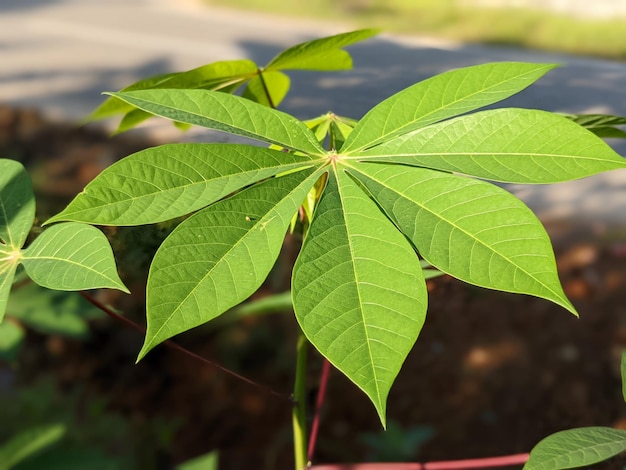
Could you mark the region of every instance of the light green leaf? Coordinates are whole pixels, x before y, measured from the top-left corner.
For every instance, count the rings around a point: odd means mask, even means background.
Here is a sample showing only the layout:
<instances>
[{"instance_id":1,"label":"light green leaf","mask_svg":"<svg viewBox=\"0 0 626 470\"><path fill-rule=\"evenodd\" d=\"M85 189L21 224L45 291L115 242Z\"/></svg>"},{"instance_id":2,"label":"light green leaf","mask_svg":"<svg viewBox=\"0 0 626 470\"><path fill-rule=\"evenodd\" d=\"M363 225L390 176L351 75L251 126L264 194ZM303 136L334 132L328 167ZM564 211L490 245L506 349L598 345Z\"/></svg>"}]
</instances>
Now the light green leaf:
<instances>
[{"instance_id":1,"label":"light green leaf","mask_svg":"<svg viewBox=\"0 0 626 470\"><path fill-rule=\"evenodd\" d=\"M242 96L255 102L274 108L280 104L286 95L290 87L290 80L288 76L281 72L277 71L262 71L262 76L256 76L250 80ZM269 94L271 101L266 97Z\"/></svg>"},{"instance_id":2,"label":"light green leaf","mask_svg":"<svg viewBox=\"0 0 626 470\"><path fill-rule=\"evenodd\" d=\"M578 124L586 128L601 138L626 138L626 133L625 131L615 126L626 126L626 117L612 115L594 114L590 114L586 115L567 115L565 116Z\"/></svg>"},{"instance_id":3,"label":"light green leaf","mask_svg":"<svg viewBox=\"0 0 626 470\"><path fill-rule=\"evenodd\" d=\"M0 324L0 363L3 361L9 363L14 363L18 356L19 350L25 335L24 329L17 323L10 321L5 321Z\"/></svg>"},{"instance_id":4,"label":"light green leaf","mask_svg":"<svg viewBox=\"0 0 626 470\"><path fill-rule=\"evenodd\" d=\"M142 90L111 94L145 111L180 122L202 126L270 143L311 154L324 154L324 150L316 140L314 135L303 123L292 116L237 96L206 90Z\"/></svg>"},{"instance_id":5,"label":"light green leaf","mask_svg":"<svg viewBox=\"0 0 626 470\"><path fill-rule=\"evenodd\" d=\"M29 429L18 434L3 444L0 448L0 470L8 470L17 464L58 442L64 435L66 431L65 425L60 424L51 424Z\"/></svg>"},{"instance_id":6,"label":"light green leaf","mask_svg":"<svg viewBox=\"0 0 626 470\"><path fill-rule=\"evenodd\" d=\"M21 248L26 240L32 226L35 214L35 200L31 180L21 163L13 160L0 159L0 239L6 244L14 248Z\"/></svg>"},{"instance_id":7,"label":"light green leaf","mask_svg":"<svg viewBox=\"0 0 626 470\"><path fill-rule=\"evenodd\" d=\"M217 450L209 453L202 455L186 461L180 464L176 468L176 470L218 470L218 454Z\"/></svg>"},{"instance_id":8,"label":"light green leaf","mask_svg":"<svg viewBox=\"0 0 626 470\"><path fill-rule=\"evenodd\" d=\"M503 291L532 295L549 300L576 314L576 311L564 294L558 278L554 256L549 238L539 220L520 200L504 190L486 182L427 169L362 163L354 165L354 173L401 231L413 242L422 257L438 269L470 284Z\"/></svg>"},{"instance_id":9,"label":"light green leaf","mask_svg":"<svg viewBox=\"0 0 626 470\"><path fill-rule=\"evenodd\" d=\"M209 144L190 143L186 144L169 144L144 150L127 157L104 170L60 213L48 220L46 224L64 220L77 221L105 225L140 225L168 220L190 213L208 205L246 186L285 171L312 165L310 158L259 147L237 144Z\"/></svg>"},{"instance_id":10,"label":"light green leaf","mask_svg":"<svg viewBox=\"0 0 626 470\"><path fill-rule=\"evenodd\" d=\"M331 173L293 272L292 290L295 313L303 332L316 349L364 391L373 403L384 426L388 393L408 353L416 340L425 319L427 295L419 259L410 245L363 191L340 169Z\"/></svg>"},{"instance_id":11,"label":"light green leaf","mask_svg":"<svg viewBox=\"0 0 626 470\"><path fill-rule=\"evenodd\" d=\"M106 238L103 233L93 226L70 222L53 226L46 230L26 249L22 253L22 263L29 277L40 286L51 289L72 291L102 288L111 288L128 292L117 273L112 251Z\"/></svg>"},{"instance_id":12,"label":"light green leaf","mask_svg":"<svg viewBox=\"0 0 626 470\"><path fill-rule=\"evenodd\" d=\"M626 160L615 152L598 137L566 118L543 111L520 109L501 109L481 112L432 125L383 143L369 150L358 153L360 161L393 162L448 171L496 181L515 183L553 183L581 178L605 171L626 167Z\"/></svg>"},{"instance_id":13,"label":"light green leaf","mask_svg":"<svg viewBox=\"0 0 626 470\"><path fill-rule=\"evenodd\" d=\"M147 287L147 332L144 345L139 355L138 361L156 345L175 335L207 322L244 300L254 293L266 278L278 255L290 220L319 176L312 168L265 181L204 209L183 222L168 236L155 255L150 270Z\"/></svg>"},{"instance_id":14,"label":"light green leaf","mask_svg":"<svg viewBox=\"0 0 626 470\"><path fill-rule=\"evenodd\" d=\"M525 465L523 470L558 470L582 467L603 461L626 450L626 431L604 427L584 427L558 432L545 438L532 449L529 459Z\"/></svg>"},{"instance_id":15,"label":"light green leaf","mask_svg":"<svg viewBox=\"0 0 626 470\"><path fill-rule=\"evenodd\" d=\"M148 119L154 115L139 109L133 108L125 114L122 118L116 130L115 129L115 134L125 132L135 127Z\"/></svg>"},{"instance_id":16,"label":"light green leaf","mask_svg":"<svg viewBox=\"0 0 626 470\"><path fill-rule=\"evenodd\" d=\"M21 254L19 248L13 248L0 244L0 323L3 320L7 306L8 301L16 270L21 258Z\"/></svg>"},{"instance_id":17,"label":"light green leaf","mask_svg":"<svg viewBox=\"0 0 626 470\"><path fill-rule=\"evenodd\" d=\"M378 29L364 29L305 42L289 48L277 55L265 68L274 70L285 69L300 69L326 71L351 69L352 65L351 55L341 49L356 42L367 39L379 33Z\"/></svg>"},{"instance_id":18,"label":"light green leaf","mask_svg":"<svg viewBox=\"0 0 626 470\"><path fill-rule=\"evenodd\" d=\"M235 84L240 85L245 78L254 74L258 66L250 60L235 60L233 61L222 61L209 64L184 72L163 74L143 79L124 88L120 91L127 91L166 88L172 89L199 88L216 90L230 88ZM133 106L115 97L110 97L89 116L89 120L94 120L106 118L122 113L126 113L134 109Z\"/></svg>"},{"instance_id":19,"label":"light green leaf","mask_svg":"<svg viewBox=\"0 0 626 470\"><path fill-rule=\"evenodd\" d=\"M443 73L413 85L385 100L369 111L359 122L341 149L342 153L350 153L369 147L442 120L457 116L502 100L526 88L556 66L551 64L536 64L515 62L487 63L486 64L463 68Z\"/></svg>"}]
</instances>

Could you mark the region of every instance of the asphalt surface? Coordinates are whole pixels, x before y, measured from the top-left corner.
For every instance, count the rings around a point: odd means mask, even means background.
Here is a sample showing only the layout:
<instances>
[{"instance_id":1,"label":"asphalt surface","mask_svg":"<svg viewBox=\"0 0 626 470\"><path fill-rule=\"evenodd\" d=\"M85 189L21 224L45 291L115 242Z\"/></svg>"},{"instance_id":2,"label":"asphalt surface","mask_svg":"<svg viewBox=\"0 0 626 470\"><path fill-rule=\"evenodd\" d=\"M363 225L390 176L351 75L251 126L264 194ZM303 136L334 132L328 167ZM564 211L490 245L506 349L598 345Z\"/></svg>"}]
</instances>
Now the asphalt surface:
<instances>
[{"instance_id":1,"label":"asphalt surface","mask_svg":"<svg viewBox=\"0 0 626 470\"><path fill-rule=\"evenodd\" d=\"M197 6L190 0L0 0L0 102L38 108L51 116L66 119L81 119L103 101L102 92L119 89L138 79L158 73L185 70L213 61L249 58L262 65L284 48L301 41L350 30L350 24L305 21ZM611 113L626 115L626 64L507 48L471 46L419 38L382 35L378 38L350 47L355 62L353 71L328 74L302 72L292 73L292 91L281 108L301 118L309 118L329 111L358 118L379 101L409 85L449 69L493 61L525 61L563 64L527 90L503 102L502 106L516 106L575 113ZM545 220L575 220L582 223L626 226L626 170L619 170L580 181L547 186L515 186L510 188ZM152 124L143 131L159 134L164 140L181 136L168 125ZM622 155L626 154L626 142L610 142ZM196 131L185 138L197 140L205 138L207 134Z\"/></svg>"}]
</instances>

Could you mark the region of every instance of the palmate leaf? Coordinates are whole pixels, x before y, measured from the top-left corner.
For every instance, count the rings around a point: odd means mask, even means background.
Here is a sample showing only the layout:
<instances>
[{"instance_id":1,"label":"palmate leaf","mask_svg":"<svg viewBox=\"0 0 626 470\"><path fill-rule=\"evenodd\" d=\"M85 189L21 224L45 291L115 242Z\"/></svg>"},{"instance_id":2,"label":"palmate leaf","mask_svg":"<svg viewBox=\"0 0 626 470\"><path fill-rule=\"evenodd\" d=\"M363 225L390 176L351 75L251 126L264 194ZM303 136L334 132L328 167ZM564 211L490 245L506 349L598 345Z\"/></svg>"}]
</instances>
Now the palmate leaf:
<instances>
[{"instance_id":1,"label":"palmate leaf","mask_svg":"<svg viewBox=\"0 0 626 470\"><path fill-rule=\"evenodd\" d=\"M147 288L147 334L138 360L159 343L175 335L211 320L244 300L255 292L266 278L278 255L291 218L296 211L320 175L313 168L265 181L204 209L183 222L171 233L158 250L151 265Z\"/></svg>"},{"instance_id":2,"label":"palmate leaf","mask_svg":"<svg viewBox=\"0 0 626 470\"><path fill-rule=\"evenodd\" d=\"M315 155L320 155L325 153L313 134L303 123L290 115L232 95L206 90L142 90L129 92L111 93L116 97L150 113L184 123L201 126L250 138Z\"/></svg>"},{"instance_id":3,"label":"palmate leaf","mask_svg":"<svg viewBox=\"0 0 626 470\"><path fill-rule=\"evenodd\" d=\"M626 161L598 137L566 118L543 111L523 109L501 109L480 112L432 125L383 143L369 150L357 153L359 160L368 161L400 163L454 172L495 181L515 183L553 183L581 178L605 171L626 167Z\"/></svg>"},{"instance_id":4,"label":"palmate leaf","mask_svg":"<svg viewBox=\"0 0 626 470\"><path fill-rule=\"evenodd\" d=\"M316 348L368 395L374 404L384 425L387 395L393 382L416 339L424 321L427 301L427 294L419 260L411 246L368 197L340 168L331 173L303 247L294 268L292 286L294 310L303 332Z\"/></svg>"},{"instance_id":5,"label":"palmate leaf","mask_svg":"<svg viewBox=\"0 0 626 470\"><path fill-rule=\"evenodd\" d=\"M70 222L56 225L46 230L26 249L22 251L21 261L29 277L40 286L52 289L72 291L102 288L111 288L128 292L117 273L112 251L108 242L103 233L94 227L83 224Z\"/></svg>"},{"instance_id":6,"label":"palmate leaf","mask_svg":"<svg viewBox=\"0 0 626 470\"><path fill-rule=\"evenodd\" d=\"M537 64L513 62L500 62L468 67L444 73L423 81L411 86L380 103L369 111L359 122L341 149L344 154L350 153L370 147L398 136L439 121L453 117L500 101L526 88L555 66L550 64Z\"/></svg>"},{"instance_id":7,"label":"palmate leaf","mask_svg":"<svg viewBox=\"0 0 626 470\"><path fill-rule=\"evenodd\" d=\"M144 150L127 157L104 170L60 213L51 218L47 223L62 221L77 221L103 225L137 225L161 222L187 214L206 206L246 186L279 173L311 165L311 158L248 145L187 143L183 144L168 144Z\"/></svg>"},{"instance_id":8,"label":"palmate leaf","mask_svg":"<svg viewBox=\"0 0 626 470\"><path fill-rule=\"evenodd\" d=\"M341 48L369 38L378 34L380 30L374 29L364 29L313 40L291 47L280 53L268 63L265 69L270 70L300 69L326 71L351 69L352 61L350 55Z\"/></svg>"},{"instance_id":9,"label":"palmate leaf","mask_svg":"<svg viewBox=\"0 0 626 470\"><path fill-rule=\"evenodd\" d=\"M534 214L518 199L504 190L489 183L427 169L362 163L355 164L351 173L360 180L395 224L414 244L422 257L439 270L471 284L503 291L528 294L549 300L576 314L576 311L564 294L558 278L554 256L548 235Z\"/></svg>"},{"instance_id":10,"label":"palmate leaf","mask_svg":"<svg viewBox=\"0 0 626 470\"><path fill-rule=\"evenodd\" d=\"M559 432L545 438L532 449L529 460L524 466L524 470L557 470L583 467L606 460L626 450L626 431L604 427L584 427Z\"/></svg>"}]
</instances>

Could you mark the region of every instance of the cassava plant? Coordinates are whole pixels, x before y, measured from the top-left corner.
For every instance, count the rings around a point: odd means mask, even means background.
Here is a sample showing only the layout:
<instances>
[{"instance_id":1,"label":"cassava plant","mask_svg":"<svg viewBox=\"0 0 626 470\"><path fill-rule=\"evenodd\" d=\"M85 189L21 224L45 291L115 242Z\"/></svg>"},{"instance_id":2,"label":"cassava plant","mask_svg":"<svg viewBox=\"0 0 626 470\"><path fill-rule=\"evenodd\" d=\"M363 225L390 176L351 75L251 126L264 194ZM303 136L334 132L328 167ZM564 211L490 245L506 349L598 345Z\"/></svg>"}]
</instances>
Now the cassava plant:
<instances>
[{"instance_id":1,"label":"cassava plant","mask_svg":"<svg viewBox=\"0 0 626 470\"><path fill-rule=\"evenodd\" d=\"M52 225L24 251L20 251L32 219L32 209L19 209L1 221L9 228L19 221L18 237L2 232L5 273L22 263L34 280L33 254L52 244L77 249L61 230L98 232L92 225L124 226L150 224L186 217L161 244L150 266L146 297L147 333L138 360L169 338L214 319L254 294L271 271L288 230L302 230L305 239L292 273L292 305L301 330L297 361L294 424L296 469L304 468L306 449L303 379L308 342L368 396L385 426L387 396L404 360L418 338L427 311L426 265L476 286L543 298L578 314L562 290L549 237L536 216L517 198L492 182L542 184L578 179L604 171L626 168L626 162L591 131L574 122L578 119L537 110L512 108L477 111L525 89L556 65L513 62L492 63L453 70L415 84L376 105L358 121L327 114L306 123L274 108L286 91L282 69L347 69L350 57L340 48L375 33L369 29L314 41L288 49L263 68L248 63L244 72L223 64L144 81L113 94L94 117L123 113L122 130L154 114L184 126L197 125L252 139L265 146L239 143L184 143L163 145L132 154L103 171L64 210L45 222ZM63 276L65 284L47 283L54 288L123 287L109 266L105 270L94 260L103 249L82 251L81 262L90 261L89 270L109 282L77 286ZM227 94L246 82L244 97ZM3 298L7 296L10 279L3 284Z\"/></svg>"}]
</instances>

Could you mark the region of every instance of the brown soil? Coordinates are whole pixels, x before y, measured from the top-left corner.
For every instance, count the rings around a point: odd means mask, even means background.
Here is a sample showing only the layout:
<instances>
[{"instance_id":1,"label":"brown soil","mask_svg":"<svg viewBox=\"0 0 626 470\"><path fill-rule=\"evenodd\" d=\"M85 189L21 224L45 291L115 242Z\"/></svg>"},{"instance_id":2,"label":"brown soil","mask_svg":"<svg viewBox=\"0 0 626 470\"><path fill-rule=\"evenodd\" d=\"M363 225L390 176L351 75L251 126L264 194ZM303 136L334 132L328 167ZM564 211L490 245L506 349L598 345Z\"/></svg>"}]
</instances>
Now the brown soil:
<instances>
[{"instance_id":1,"label":"brown soil","mask_svg":"<svg viewBox=\"0 0 626 470\"><path fill-rule=\"evenodd\" d=\"M427 322L390 395L388 420L406 428L426 426L435 433L414 458L423 461L486 457L526 452L543 437L561 429L593 425L626 428L626 410L621 396L620 357L626 345L626 227L583 227L573 224L549 224L565 289L581 315L580 320L544 300L477 289L447 277L429 282L430 302ZM109 398L111 409L123 412L135 424L156 416L182 422L173 441L163 453L160 469L213 449L219 449L223 469L291 469L290 401L270 395L219 371L164 348L158 348L136 367L133 361L143 338L119 322L95 322L93 338L88 343L31 334L17 370L17 384L24 384L47 372L55 375L61 388L84 382L89 393L99 393ZM0 107L0 155L26 163L37 187L40 218L45 219L111 162L152 143L147 139L124 135L111 139L101 131L48 122L35 112ZM292 384L295 319L289 314L254 318L219 329L199 329L175 339L192 350L289 396ZM337 372L332 371L315 463L363 461L369 452L362 435L381 431L374 411L364 395ZM126 231L116 248L122 271L130 279L133 270L146 267L153 246L147 246L139 257L133 242L144 240L146 232ZM108 293L106 299L141 323L143 319L142 273L129 280L136 295L130 298ZM295 248L288 247L264 292L279 291L288 286L288 267ZM321 359L313 353L310 359L310 390L313 403ZM593 468L623 468L626 458L619 458Z\"/></svg>"}]
</instances>

